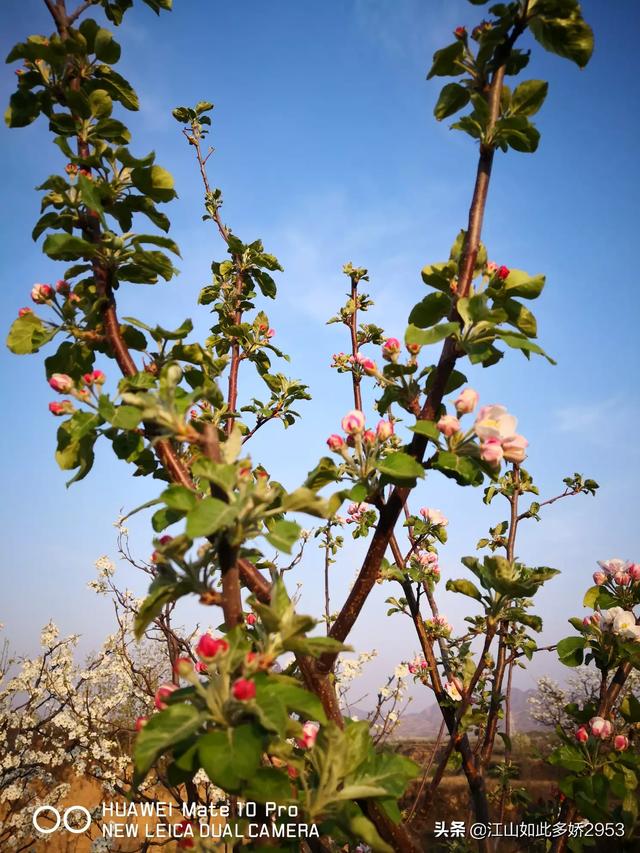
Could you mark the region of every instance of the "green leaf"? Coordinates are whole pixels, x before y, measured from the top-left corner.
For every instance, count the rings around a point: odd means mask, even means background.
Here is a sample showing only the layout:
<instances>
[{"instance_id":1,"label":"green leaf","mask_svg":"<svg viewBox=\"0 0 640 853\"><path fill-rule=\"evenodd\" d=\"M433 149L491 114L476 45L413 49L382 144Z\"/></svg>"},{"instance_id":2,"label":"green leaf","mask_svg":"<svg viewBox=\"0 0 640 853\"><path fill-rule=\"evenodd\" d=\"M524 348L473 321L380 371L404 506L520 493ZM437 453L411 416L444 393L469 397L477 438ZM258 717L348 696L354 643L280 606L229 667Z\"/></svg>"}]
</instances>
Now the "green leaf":
<instances>
[{"instance_id":1,"label":"green leaf","mask_svg":"<svg viewBox=\"0 0 640 853\"><path fill-rule=\"evenodd\" d=\"M416 433L427 437L435 442L439 440L441 434L437 428L435 422L426 420L421 420L416 422L413 426L409 427L410 430Z\"/></svg>"},{"instance_id":2,"label":"green leaf","mask_svg":"<svg viewBox=\"0 0 640 853\"><path fill-rule=\"evenodd\" d=\"M154 201L159 202L167 202L171 200L175 197L174 182L172 175L166 170L159 166L155 165L145 168L134 168L131 173L131 179L135 187Z\"/></svg>"},{"instance_id":3,"label":"green leaf","mask_svg":"<svg viewBox=\"0 0 640 853\"><path fill-rule=\"evenodd\" d=\"M115 41L111 33L107 29L100 28L95 35L94 48L94 52L97 59L104 63L113 64L117 63L120 57L121 51L120 45Z\"/></svg>"},{"instance_id":4,"label":"green leaf","mask_svg":"<svg viewBox=\"0 0 640 853\"><path fill-rule=\"evenodd\" d=\"M94 256L96 252L96 247L87 241L69 234L50 234L45 240L43 244L43 250L46 255L55 260L62 260L71 261L83 258L90 258Z\"/></svg>"},{"instance_id":5,"label":"green leaf","mask_svg":"<svg viewBox=\"0 0 640 853\"><path fill-rule=\"evenodd\" d=\"M227 791L234 792L239 791L243 783L252 779L258 769L264 747L264 739L258 727L253 722L224 730L215 730L204 735L198 742L198 752L200 764L212 782Z\"/></svg>"},{"instance_id":6,"label":"green leaf","mask_svg":"<svg viewBox=\"0 0 640 853\"><path fill-rule=\"evenodd\" d=\"M435 76L457 76L463 73L465 69L461 64L464 52L464 47L461 41L456 40L455 42L442 49L434 52L432 64L426 79L430 79Z\"/></svg>"},{"instance_id":7,"label":"green leaf","mask_svg":"<svg viewBox=\"0 0 640 853\"><path fill-rule=\"evenodd\" d=\"M412 456L402 451L396 451L389 454L379 461L377 467L380 473L386 476L389 480L395 484L403 485L415 483L416 478L424 478L424 469L422 464Z\"/></svg>"},{"instance_id":8,"label":"green leaf","mask_svg":"<svg viewBox=\"0 0 640 853\"><path fill-rule=\"evenodd\" d=\"M562 5L555 4L557 8L547 10L548 0L535 0L530 4L528 25L536 40L549 51L574 62L581 68L586 66L592 55L594 44L593 31L582 17L578 3L569 2L563 15Z\"/></svg>"},{"instance_id":9,"label":"green leaf","mask_svg":"<svg viewBox=\"0 0 640 853\"><path fill-rule=\"evenodd\" d=\"M520 270L511 269L507 278L504 283L504 287L506 294L510 297L519 297L529 299L537 298L543 290L545 283L545 275L539 275L531 277L528 273Z\"/></svg>"},{"instance_id":10,"label":"green leaf","mask_svg":"<svg viewBox=\"0 0 640 853\"><path fill-rule=\"evenodd\" d=\"M532 312L519 302L513 299L502 300L497 304L506 311L508 318L508 322L516 327L517 329L528 337L536 337L537 333L537 324L536 319Z\"/></svg>"},{"instance_id":11,"label":"green leaf","mask_svg":"<svg viewBox=\"0 0 640 853\"><path fill-rule=\"evenodd\" d=\"M33 93L29 91L25 91L21 89L11 95L9 105L4 115L6 125L11 128L24 127L32 123L40 115L40 99Z\"/></svg>"},{"instance_id":12,"label":"green leaf","mask_svg":"<svg viewBox=\"0 0 640 853\"><path fill-rule=\"evenodd\" d=\"M450 451L439 451L431 462L431 467L442 472L446 476L453 479L460 485L471 485L476 486L481 485L484 479L483 471L479 464L473 459L469 457L459 456Z\"/></svg>"},{"instance_id":13,"label":"green leaf","mask_svg":"<svg viewBox=\"0 0 640 853\"><path fill-rule=\"evenodd\" d=\"M457 83L451 83L444 86L434 109L434 114L437 120L441 120L454 114L467 105L470 99L470 93L468 89Z\"/></svg>"},{"instance_id":14,"label":"green leaf","mask_svg":"<svg viewBox=\"0 0 640 853\"><path fill-rule=\"evenodd\" d=\"M264 534L266 539L273 547L286 553L290 553L294 544L299 538L301 530L300 526L295 522L287 520L279 520L268 525L268 532Z\"/></svg>"},{"instance_id":15,"label":"green leaf","mask_svg":"<svg viewBox=\"0 0 640 853\"><path fill-rule=\"evenodd\" d=\"M583 654L587 642L584 637L570 636L558 642L557 647L558 657L563 664L570 667L575 667L581 665L583 661Z\"/></svg>"},{"instance_id":16,"label":"green leaf","mask_svg":"<svg viewBox=\"0 0 640 853\"><path fill-rule=\"evenodd\" d=\"M600 586L594 585L588 589L584 596L583 601L583 606L588 608L595 609L601 590Z\"/></svg>"},{"instance_id":17,"label":"green leaf","mask_svg":"<svg viewBox=\"0 0 640 853\"><path fill-rule=\"evenodd\" d=\"M259 767L249 781L247 788L243 791L243 795L247 800L262 803L275 803L284 804L293 800L291 781L287 773L272 767Z\"/></svg>"},{"instance_id":18,"label":"green leaf","mask_svg":"<svg viewBox=\"0 0 640 853\"><path fill-rule=\"evenodd\" d=\"M456 322L445 322L426 330L422 330L413 325L409 325L405 334L405 342L408 344L417 344L423 346L439 342L445 338L454 334L460 329Z\"/></svg>"},{"instance_id":19,"label":"green leaf","mask_svg":"<svg viewBox=\"0 0 640 853\"><path fill-rule=\"evenodd\" d=\"M108 116L111 114L113 106L112 100L108 92L102 89L97 89L89 94L89 102L91 113L94 117L101 118Z\"/></svg>"},{"instance_id":20,"label":"green leaf","mask_svg":"<svg viewBox=\"0 0 640 853\"><path fill-rule=\"evenodd\" d=\"M446 317L451 307L451 298L442 292L436 292L428 295L413 308L409 316L409 323L421 329L426 329Z\"/></svg>"},{"instance_id":21,"label":"green leaf","mask_svg":"<svg viewBox=\"0 0 640 853\"><path fill-rule=\"evenodd\" d=\"M16 354L28 354L36 352L45 344L51 340L58 331L58 327L45 326L41 319L32 313L28 313L16 319L11 326L7 337L6 344L10 351Z\"/></svg>"},{"instance_id":22,"label":"green leaf","mask_svg":"<svg viewBox=\"0 0 640 853\"><path fill-rule=\"evenodd\" d=\"M233 524L237 518L238 508L213 497L207 497L202 500L188 513L186 528L187 535L192 538L211 535L216 532Z\"/></svg>"},{"instance_id":23,"label":"green leaf","mask_svg":"<svg viewBox=\"0 0 640 853\"><path fill-rule=\"evenodd\" d=\"M548 82L539 80L531 80L523 82L514 90L511 101L511 110L516 113L527 116L535 114L541 107L546 97L548 90Z\"/></svg>"},{"instance_id":24,"label":"green leaf","mask_svg":"<svg viewBox=\"0 0 640 853\"><path fill-rule=\"evenodd\" d=\"M198 504L198 500L194 492L190 489L186 487L178 485L171 485L162 493L160 497L169 508L181 511L188 512L194 508Z\"/></svg>"},{"instance_id":25,"label":"green leaf","mask_svg":"<svg viewBox=\"0 0 640 853\"><path fill-rule=\"evenodd\" d=\"M188 703L172 704L159 713L152 715L137 737L134 752L134 761L136 773L136 785L142 781L158 757L172 746L184 740L197 731L206 717L192 705Z\"/></svg>"},{"instance_id":26,"label":"green leaf","mask_svg":"<svg viewBox=\"0 0 640 853\"><path fill-rule=\"evenodd\" d=\"M463 594L473 598L476 600L481 601L482 597L480 592L476 586L471 581L464 579L455 579L457 580L449 579L446 584L446 590Z\"/></svg>"},{"instance_id":27,"label":"green leaf","mask_svg":"<svg viewBox=\"0 0 640 853\"><path fill-rule=\"evenodd\" d=\"M497 328L494 333L506 343L509 347L519 349L528 357L531 352L541 355L551 363L555 365L557 363L549 356L548 356L540 346L523 335L515 333L508 332Z\"/></svg>"},{"instance_id":28,"label":"green leaf","mask_svg":"<svg viewBox=\"0 0 640 853\"><path fill-rule=\"evenodd\" d=\"M192 588L186 581L176 582L162 582L158 579L152 583L148 594L136 614L134 626L134 633L137 640L141 639L147 627L162 610L165 605L175 601L191 592Z\"/></svg>"}]
</instances>

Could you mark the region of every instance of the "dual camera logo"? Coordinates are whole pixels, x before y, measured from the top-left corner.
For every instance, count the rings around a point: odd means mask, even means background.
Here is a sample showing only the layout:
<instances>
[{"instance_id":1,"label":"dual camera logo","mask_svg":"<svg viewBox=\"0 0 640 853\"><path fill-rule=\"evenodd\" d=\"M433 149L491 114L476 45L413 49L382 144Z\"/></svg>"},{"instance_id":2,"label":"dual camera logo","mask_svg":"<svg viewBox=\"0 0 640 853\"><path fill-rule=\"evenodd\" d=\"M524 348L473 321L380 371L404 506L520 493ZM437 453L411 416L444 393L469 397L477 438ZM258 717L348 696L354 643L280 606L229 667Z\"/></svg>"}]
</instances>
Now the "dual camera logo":
<instances>
[{"instance_id":1,"label":"dual camera logo","mask_svg":"<svg viewBox=\"0 0 640 853\"><path fill-rule=\"evenodd\" d=\"M44 834L50 834L57 831L60 827L61 823L67 831L73 834L80 834L86 831L92 823L92 819L90 811L85 807L77 805L71 806L63 810L62 813L55 807L48 805L43 805L36 808L33 814L32 822L35 829ZM70 822L70 815L76 812L78 812L85 817L86 821L83 826L73 826ZM47 824L53 819L53 825L41 825L40 817L45 811L50 815L46 818Z\"/></svg>"}]
</instances>

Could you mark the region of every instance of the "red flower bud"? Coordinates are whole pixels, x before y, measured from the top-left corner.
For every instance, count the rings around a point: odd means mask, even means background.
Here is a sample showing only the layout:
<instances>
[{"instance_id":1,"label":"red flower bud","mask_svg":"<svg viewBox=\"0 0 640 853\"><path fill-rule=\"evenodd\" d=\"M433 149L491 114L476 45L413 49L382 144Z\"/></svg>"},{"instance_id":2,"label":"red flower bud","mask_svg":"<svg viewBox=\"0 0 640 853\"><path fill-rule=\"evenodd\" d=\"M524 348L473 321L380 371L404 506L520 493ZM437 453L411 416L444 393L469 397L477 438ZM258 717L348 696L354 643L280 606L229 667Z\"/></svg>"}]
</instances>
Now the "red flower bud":
<instances>
[{"instance_id":1,"label":"red flower bud","mask_svg":"<svg viewBox=\"0 0 640 853\"><path fill-rule=\"evenodd\" d=\"M466 29L467 28L463 26L459 26L454 29L454 34L457 39L461 40L465 38L467 33Z\"/></svg>"},{"instance_id":2,"label":"red flower bud","mask_svg":"<svg viewBox=\"0 0 640 853\"><path fill-rule=\"evenodd\" d=\"M60 393L70 393L74 388L74 382L72 378L66 374L54 373L49 380L49 386Z\"/></svg>"},{"instance_id":3,"label":"red flower bud","mask_svg":"<svg viewBox=\"0 0 640 853\"><path fill-rule=\"evenodd\" d=\"M196 653L204 662L212 660L219 654L223 654L227 652L229 648L228 642L222 638L215 638L208 634L203 634L200 638L196 646Z\"/></svg>"},{"instance_id":4,"label":"red flower bud","mask_svg":"<svg viewBox=\"0 0 640 853\"><path fill-rule=\"evenodd\" d=\"M154 701L155 707L159 710L164 710L167 706L165 701L174 691L178 689L178 685L167 683L159 686L155 694Z\"/></svg>"},{"instance_id":5,"label":"red flower bud","mask_svg":"<svg viewBox=\"0 0 640 853\"><path fill-rule=\"evenodd\" d=\"M55 289L57 293L65 295L70 292L70 287L69 283L65 280L57 280Z\"/></svg>"},{"instance_id":6,"label":"red flower bud","mask_svg":"<svg viewBox=\"0 0 640 853\"><path fill-rule=\"evenodd\" d=\"M32 310L28 307L24 307L18 310L18 317L23 317L27 315L28 314L33 314Z\"/></svg>"},{"instance_id":7,"label":"red flower bud","mask_svg":"<svg viewBox=\"0 0 640 853\"><path fill-rule=\"evenodd\" d=\"M341 436L332 433L329 437L326 442L330 450L335 452L339 452L344 445L344 441Z\"/></svg>"},{"instance_id":8,"label":"red flower bud","mask_svg":"<svg viewBox=\"0 0 640 853\"><path fill-rule=\"evenodd\" d=\"M146 725L148 721L148 717L144 716L139 716L136 720L135 725L135 729L138 733Z\"/></svg>"},{"instance_id":9,"label":"red flower bud","mask_svg":"<svg viewBox=\"0 0 640 853\"><path fill-rule=\"evenodd\" d=\"M255 624L257 620L257 618L254 613L248 613L245 618L246 625L247 624L251 626Z\"/></svg>"},{"instance_id":10,"label":"red flower bud","mask_svg":"<svg viewBox=\"0 0 640 853\"><path fill-rule=\"evenodd\" d=\"M496 274L502 280L504 280L509 276L510 272L509 267L508 269L505 265L499 267Z\"/></svg>"},{"instance_id":11,"label":"red flower bud","mask_svg":"<svg viewBox=\"0 0 640 853\"><path fill-rule=\"evenodd\" d=\"M53 288L47 284L35 284L31 291L31 299L37 304L44 304L53 300L54 293Z\"/></svg>"},{"instance_id":12,"label":"red flower bud","mask_svg":"<svg viewBox=\"0 0 640 853\"><path fill-rule=\"evenodd\" d=\"M256 687L253 681L241 678L235 681L232 687L232 693L235 699L242 701L248 701L253 699L256 694Z\"/></svg>"},{"instance_id":13,"label":"red flower bud","mask_svg":"<svg viewBox=\"0 0 640 853\"><path fill-rule=\"evenodd\" d=\"M589 738L589 734L587 730L584 726L578 728L575 734L576 739L581 743L585 743Z\"/></svg>"},{"instance_id":14,"label":"red flower bud","mask_svg":"<svg viewBox=\"0 0 640 853\"><path fill-rule=\"evenodd\" d=\"M366 444L371 445L375 442L376 438L376 434L371 430L366 430L363 435L363 439Z\"/></svg>"}]
</instances>

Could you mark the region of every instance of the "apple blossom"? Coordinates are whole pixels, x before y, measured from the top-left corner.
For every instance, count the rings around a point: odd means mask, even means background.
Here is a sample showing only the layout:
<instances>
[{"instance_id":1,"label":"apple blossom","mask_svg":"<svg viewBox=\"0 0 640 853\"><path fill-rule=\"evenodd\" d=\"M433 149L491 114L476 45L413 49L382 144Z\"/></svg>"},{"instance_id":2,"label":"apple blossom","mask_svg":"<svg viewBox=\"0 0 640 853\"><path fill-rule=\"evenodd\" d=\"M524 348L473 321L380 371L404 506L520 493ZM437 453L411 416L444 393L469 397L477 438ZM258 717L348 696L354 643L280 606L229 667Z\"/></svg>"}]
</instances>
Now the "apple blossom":
<instances>
[{"instance_id":1,"label":"apple blossom","mask_svg":"<svg viewBox=\"0 0 640 853\"><path fill-rule=\"evenodd\" d=\"M628 567L628 562L619 558L610 558L612 559L601 561L597 561L602 570L611 576L620 571L626 571Z\"/></svg>"},{"instance_id":2,"label":"apple blossom","mask_svg":"<svg viewBox=\"0 0 640 853\"><path fill-rule=\"evenodd\" d=\"M504 280L509 276L510 272L509 268L503 265L498 268L496 275L501 279Z\"/></svg>"},{"instance_id":3,"label":"apple blossom","mask_svg":"<svg viewBox=\"0 0 640 853\"><path fill-rule=\"evenodd\" d=\"M329 449L335 452L339 452L343 448L345 443L343 438L337 434L333 434L329 436L326 443Z\"/></svg>"},{"instance_id":4,"label":"apple blossom","mask_svg":"<svg viewBox=\"0 0 640 853\"><path fill-rule=\"evenodd\" d=\"M498 268L498 264L492 261L488 261L486 265L486 270L489 275L493 275L497 272Z\"/></svg>"},{"instance_id":5,"label":"apple blossom","mask_svg":"<svg viewBox=\"0 0 640 853\"><path fill-rule=\"evenodd\" d=\"M396 338L391 337L387 339L383 345L382 352L384 359L392 362L396 362L401 351L401 346L400 341Z\"/></svg>"},{"instance_id":6,"label":"apple blossom","mask_svg":"<svg viewBox=\"0 0 640 853\"><path fill-rule=\"evenodd\" d=\"M444 689L451 700L455 701L461 701L462 697L461 693L456 684L451 681L447 681L444 685Z\"/></svg>"},{"instance_id":7,"label":"apple blossom","mask_svg":"<svg viewBox=\"0 0 640 853\"><path fill-rule=\"evenodd\" d=\"M18 317L23 317L29 314L33 313L32 309L28 307L24 307L19 309L18 313Z\"/></svg>"},{"instance_id":8,"label":"apple blossom","mask_svg":"<svg viewBox=\"0 0 640 853\"><path fill-rule=\"evenodd\" d=\"M476 434L482 441L493 438L502 442L506 439L514 436L517 424L517 419L512 415L508 414L506 407L499 405L489 405L481 407L474 425L474 430Z\"/></svg>"},{"instance_id":9,"label":"apple blossom","mask_svg":"<svg viewBox=\"0 0 640 853\"><path fill-rule=\"evenodd\" d=\"M600 571L593 572L593 580L595 584L599 586L604 584L607 580L607 576L604 572Z\"/></svg>"},{"instance_id":10,"label":"apple blossom","mask_svg":"<svg viewBox=\"0 0 640 853\"><path fill-rule=\"evenodd\" d=\"M516 434L504 440L502 446L505 460L517 463L524 461L526 454L526 448L528 445L528 440L522 436Z\"/></svg>"},{"instance_id":11,"label":"apple blossom","mask_svg":"<svg viewBox=\"0 0 640 853\"><path fill-rule=\"evenodd\" d=\"M341 422L342 429L346 434L351 435L361 434L364 430L365 418L364 414L359 410L352 410L344 416Z\"/></svg>"},{"instance_id":12,"label":"apple blossom","mask_svg":"<svg viewBox=\"0 0 640 853\"><path fill-rule=\"evenodd\" d=\"M363 437L365 444L370 445L374 445L376 438L376 434L371 430L369 429L364 432Z\"/></svg>"},{"instance_id":13,"label":"apple blossom","mask_svg":"<svg viewBox=\"0 0 640 853\"><path fill-rule=\"evenodd\" d=\"M302 748L308 749L314 746L320 727L319 723L312 721L306 721L302 727L302 736L297 741L298 746Z\"/></svg>"},{"instance_id":14,"label":"apple blossom","mask_svg":"<svg viewBox=\"0 0 640 853\"><path fill-rule=\"evenodd\" d=\"M31 299L37 304L44 304L52 301L54 294L53 288L47 284L35 284L31 291Z\"/></svg>"},{"instance_id":15,"label":"apple blossom","mask_svg":"<svg viewBox=\"0 0 640 853\"><path fill-rule=\"evenodd\" d=\"M479 398L479 394L473 389L466 387L458 396L454 402L455 409L458 415L469 414L476 408Z\"/></svg>"},{"instance_id":16,"label":"apple blossom","mask_svg":"<svg viewBox=\"0 0 640 853\"><path fill-rule=\"evenodd\" d=\"M621 608L615 608L621 611L614 616L612 627L613 632L624 640L631 640L640 641L640 626L636 624L635 616L632 612L621 610Z\"/></svg>"},{"instance_id":17,"label":"apple blossom","mask_svg":"<svg viewBox=\"0 0 640 853\"><path fill-rule=\"evenodd\" d=\"M256 694L256 687L253 681L241 678L235 681L232 687L232 693L235 699L242 701L248 701L253 699Z\"/></svg>"},{"instance_id":18,"label":"apple blossom","mask_svg":"<svg viewBox=\"0 0 640 853\"><path fill-rule=\"evenodd\" d=\"M640 580L640 564L631 563L628 570L630 578L635 582Z\"/></svg>"},{"instance_id":19,"label":"apple blossom","mask_svg":"<svg viewBox=\"0 0 640 853\"><path fill-rule=\"evenodd\" d=\"M178 685L171 683L166 683L159 686L155 693L154 702L156 709L163 710L168 706L164 700L168 698L174 691L178 689Z\"/></svg>"},{"instance_id":20,"label":"apple blossom","mask_svg":"<svg viewBox=\"0 0 640 853\"><path fill-rule=\"evenodd\" d=\"M50 387L59 392L65 394L71 392L74 388L74 380L66 374L54 373L49 380Z\"/></svg>"},{"instance_id":21,"label":"apple blossom","mask_svg":"<svg viewBox=\"0 0 640 853\"><path fill-rule=\"evenodd\" d=\"M466 29L467 28L463 26L459 26L454 29L454 34L457 39L461 40L465 38L467 33Z\"/></svg>"},{"instance_id":22,"label":"apple blossom","mask_svg":"<svg viewBox=\"0 0 640 853\"><path fill-rule=\"evenodd\" d=\"M443 415L438 421L436 425L438 430L446 437L450 437L460 431L460 422L454 415Z\"/></svg>"},{"instance_id":23,"label":"apple blossom","mask_svg":"<svg viewBox=\"0 0 640 853\"><path fill-rule=\"evenodd\" d=\"M223 654L227 652L229 648L229 643L223 638L215 638L208 634L203 634L200 638L196 646L196 653L200 659L206 662L213 660L219 654Z\"/></svg>"},{"instance_id":24,"label":"apple blossom","mask_svg":"<svg viewBox=\"0 0 640 853\"><path fill-rule=\"evenodd\" d=\"M611 736L613 730L613 726L611 722L600 716L596 716L590 719L589 724L591 732L594 736L604 740Z\"/></svg>"},{"instance_id":25,"label":"apple blossom","mask_svg":"<svg viewBox=\"0 0 640 853\"><path fill-rule=\"evenodd\" d=\"M613 578L616 584L623 586L628 585L631 581L630 575L626 572L616 572Z\"/></svg>"},{"instance_id":26,"label":"apple blossom","mask_svg":"<svg viewBox=\"0 0 640 853\"><path fill-rule=\"evenodd\" d=\"M424 520L434 526L448 526L448 520L440 510L432 508L424 507L420 509L420 514Z\"/></svg>"},{"instance_id":27,"label":"apple blossom","mask_svg":"<svg viewBox=\"0 0 640 853\"><path fill-rule=\"evenodd\" d=\"M76 410L70 400L64 400L60 402L54 400L48 404L49 411L56 416L61 416L67 414L71 414Z\"/></svg>"},{"instance_id":28,"label":"apple blossom","mask_svg":"<svg viewBox=\"0 0 640 853\"><path fill-rule=\"evenodd\" d=\"M379 440L383 442L390 438L394 431L394 427L392 422L384 420L380 420L377 425L376 430L376 434Z\"/></svg>"},{"instance_id":29,"label":"apple blossom","mask_svg":"<svg viewBox=\"0 0 640 853\"><path fill-rule=\"evenodd\" d=\"M627 736L619 734L615 736L613 743L615 750L620 751L624 751L628 748L629 744L629 740Z\"/></svg>"},{"instance_id":30,"label":"apple blossom","mask_svg":"<svg viewBox=\"0 0 640 853\"><path fill-rule=\"evenodd\" d=\"M245 618L245 623L251 626L255 624L257 620L257 618L254 613L248 613Z\"/></svg>"},{"instance_id":31,"label":"apple blossom","mask_svg":"<svg viewBox=\"0 0 640 853\"><path fill-rule=\"evenodd\" d=\"M488 438L480 444L480 456L482 460L492 465L499 465L504 456L504 451L501 443L498 438Z\"/></svg>"},{"instance_id":32,"label":"apple blossom","mask_svg":"<svg viewBox=\"0 0 640 853\"><path fill-rule=\"evenodd\" d=\"M421 349L421 345L416 343L407 343L406 348L411 355L414 356L418 355Z\"/></svg>"},{"instance_id":33,"label":"apple blossom","mask_svg":"<svg viewBox=\"0 0 640 853\"><path fill-rule=\"evenodd\" d=\"M359 362L361 366L364 373L369 376L373 376L378 373L378 369L376 364L374 360L370 358L364 358Z\"/></svg>"},{"instance_id":34,"label":"apple blossom","mask_svg":"<svg viewBox=\"0 0 640 853\"><path fill-rule=\"evenodd\" d=\"M581 743L585 743L589 738L589 734L587 730L584 726L580 726L577 730L575 734L576 739Z\"/></svg>"}]
</instances>

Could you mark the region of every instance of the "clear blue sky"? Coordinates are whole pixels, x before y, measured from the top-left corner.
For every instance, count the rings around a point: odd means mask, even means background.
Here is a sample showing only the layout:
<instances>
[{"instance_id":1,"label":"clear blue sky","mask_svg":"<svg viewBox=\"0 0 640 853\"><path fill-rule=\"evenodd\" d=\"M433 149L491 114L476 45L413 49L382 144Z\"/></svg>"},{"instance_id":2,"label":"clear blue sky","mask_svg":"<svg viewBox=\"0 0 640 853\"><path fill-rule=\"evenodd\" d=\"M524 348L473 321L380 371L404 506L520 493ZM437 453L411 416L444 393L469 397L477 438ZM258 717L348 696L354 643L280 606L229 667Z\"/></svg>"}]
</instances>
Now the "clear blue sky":
<instances>
[{"instance_id":1,"label":"clear blue sky","mask_svg":"<svg viewBox=\"0 0 640 853\"><path fill-rule=\"evenodd\" d=\"M208 281L210 260L224 254L215 232L200 220L201 191L189 152L169 111L175 106L207 98L215 102L211 181L225 191L224 217L242 239L261 237L284 266L277 305L267 305L279 344L294 357L288 371L310 384L315 399L304 407L305 424L287 432L266 428L255 438L252 455L287 485L296 486L325 451L324 440L350 405L349 381L328 368L332 353L348 346L342 328L323 324L344 297L343 262L369 267L376 306L369 319L402 338L409 308L426 293L418 275L423 264L445 259L457 230L465 223L476 158L472 142L431 117L440 84L424 80L433 50L447 43L456 24L476 22L481 11L460 0L329 0L324 3L176 0L174 13L157 18L139 3L117 35L123 46L121 69L141 94L142 112L127 115L137 154L153 149L175 176L179 199L166 208L183 255L179 280L152 289L135 284L121 289L121 313L170 326L191 315L204 336L209 315L195 304L199 288ZM639 452L633 435L638 416L638 288L635 280L639 109L634 65L640 10L634 0L607 3L585 0L584 10L596 33L596 52L585 72L536 48L526 77L550 79L549 98L536 120L543 137L538 155L497 154L484 235L492 259L509 266L548 274L548 286L536 307L542 345L559 360L557 368L510 353L496 368L468 373L484 402L502 402L521 419L519 428L530 440L529 462L545 497L556 493L565 475L581 470L603 485L597 499L578 497L555 506L520 538L519 555L531 565L553 565L564 573L539 596L547 643L567 634L566 617L578 613L596 559L613 556L640 559L635 514ZM18 358L2 349L4 577L0 618L15 649L34 651L39 627L52 616L65 632L80 632L86 650L96 646L112 626L112 610L84 588L101 553L115 556L115 517L157 493L157 484L135 480L103 445L91 476L68 490L53 458L57 422L46 412L50 396L40 356ZM40 206L34 187L63 164L42 120L25 130L0 131L4 194L0 268L4 326L27 303L32 282L56 280L62 268L45 259L29 236ZM481 490L462 489L431 475L414 504L440 507L450 518L450 542L440 558L445 578L465 575L458 561L505 511L483 508ZM383 655L371 683L417 648L410 627L401 617L385 620L383 598L397 590L378 587L351 639L359 649L378 648ZM40 0L8 0L3 14L2 53L29 33L51 31L46 10ZM320 556L310 554L299 574L306 609L320 612ZM351 544L334 570L334 601L346 594L363 547ZM466 599L441 593L444 611L461 630ZM132 524L133 546L141 556L149 552L150 529L142 519ZM13 67L6 67L0 82L3 103L14 88ZM561 672L550 656L540 656L531 672ZM185 622L213 618L195 605L183 607ZM123 566L121 583L134 583Z\"/></svg>"}]
</instances>

